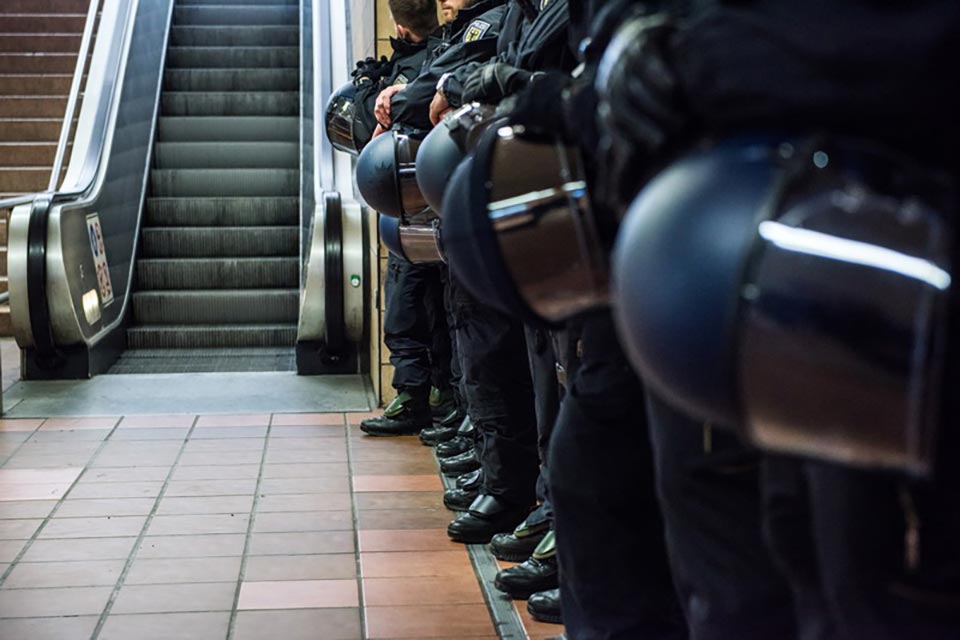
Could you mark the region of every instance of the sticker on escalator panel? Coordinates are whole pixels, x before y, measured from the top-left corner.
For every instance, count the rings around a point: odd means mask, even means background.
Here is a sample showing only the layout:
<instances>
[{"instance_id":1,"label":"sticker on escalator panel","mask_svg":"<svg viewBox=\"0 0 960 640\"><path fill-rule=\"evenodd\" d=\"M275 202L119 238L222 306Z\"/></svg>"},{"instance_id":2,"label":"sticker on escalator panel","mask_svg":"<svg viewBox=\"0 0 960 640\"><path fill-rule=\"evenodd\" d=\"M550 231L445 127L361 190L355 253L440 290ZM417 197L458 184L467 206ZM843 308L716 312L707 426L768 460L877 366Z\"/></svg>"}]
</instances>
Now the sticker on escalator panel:
<instances>
[{"instance_id":1,"label":"sticker on escalator panel","mask_svg":"<svg viewBox=\"0 0 960 640\"><path fill-rule=\"evenodd\" d=\"M114 295L110 276L102 230L98 214L94 213L87 216L86 220L91 249L94 261L97 280L102 305L107 306L113 301Z\"/></svg>"}]
</instances>

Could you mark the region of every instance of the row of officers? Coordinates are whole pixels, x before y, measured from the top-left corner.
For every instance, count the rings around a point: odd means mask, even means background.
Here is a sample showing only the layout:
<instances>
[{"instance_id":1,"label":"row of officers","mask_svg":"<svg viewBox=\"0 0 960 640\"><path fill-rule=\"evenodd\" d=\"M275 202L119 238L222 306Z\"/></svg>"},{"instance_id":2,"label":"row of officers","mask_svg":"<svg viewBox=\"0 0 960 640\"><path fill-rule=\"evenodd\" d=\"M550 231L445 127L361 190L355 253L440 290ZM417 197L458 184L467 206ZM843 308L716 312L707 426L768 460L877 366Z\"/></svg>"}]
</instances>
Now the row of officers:
<instances>
[{"instance_id":1,"label":"row of officers","mask_svg":"<svg viewBox=\"0 0 960 640\"><path fill-rule=\"evenodd\" d=\"M497 574L496 588L522 599L537 618L563 623L570 639L815 640L960 639L960 468L957 427L960 320L952 276L958 241L960 3L950 0L538 0L389 0L396 27L392 57L362 61L327 106L326 129L335 148L356 156L356 181L363 199L380 214L380 236L389 249L384 330L395 372L396 401L361 427L370 436L420 435L456 482L443 501L458 514L448 527L451 540L489 544L494 556L521 563Z\"/></svg>"}]
</instances>

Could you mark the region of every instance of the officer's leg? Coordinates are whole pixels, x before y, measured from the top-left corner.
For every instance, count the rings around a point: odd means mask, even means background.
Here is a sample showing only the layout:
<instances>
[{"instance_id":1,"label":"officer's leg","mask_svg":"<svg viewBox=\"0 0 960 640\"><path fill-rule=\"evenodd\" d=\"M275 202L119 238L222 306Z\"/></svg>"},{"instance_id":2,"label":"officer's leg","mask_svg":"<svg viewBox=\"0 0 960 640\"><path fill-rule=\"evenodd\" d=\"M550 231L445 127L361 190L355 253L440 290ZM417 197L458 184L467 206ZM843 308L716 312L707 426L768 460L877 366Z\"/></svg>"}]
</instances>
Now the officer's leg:
<instances>
[{"instance_id":1,"label":"officer's leg","mask_svg":"<svg viewBox=\"0 0 960 640\"><path fill-rule=\"evenodd\" d=\"M653 462L642 405L643 389L617 343L610 315L604 312L585 319L582 337L582 360L565 395L550 444L550 478L561 573L561 597L564 622L571 638L598 639L683 638L683 625L674 594L663 536L663 527L654 488Z\"/></svg>"},{"instance_id":2,"label":"officer's leg","mask_svg":"<svg viewBox=\"0 0 960 640\"><path fill-rule=\"evenodd\" d=\"M423 301L430 282L429 276L421 266L414 265L391 254L388 259L386 310L384 322L384 341L390 351L390 361L394 368L392 384L397 391L397 398L386 407L383 417L364 420L360 428L369 435L399 435L413 433L430 426L429 395L431 380L431 368L430 351L432 340L428 315Z\"/></svg>"},{"instance_id":3,"label":"officer's leg","mask_svg":"<svg viewBox=\"0 0 960 640\"><path fill-rule=\"evenodd\" d=\"M692 640L728 640L732 638L768 638L789 639L795 637L791 596L785 580L777 570L766 550L761 533L761 515L758 453L742 445L735 436L688 418L649 393L647 405L656 466L658 496L662 507L671 567Z\"/></svg>"},{"instance_id":4,"label":"officer's leg","mask_svg":"<svg viewBox=\"0 0 960 640\"><path fill-rule=\"evenodd\" d=\"M430 322L430 332L432 339L431 352L432 385L430 403L434 420L441 420L456 410L456 400L452 382L452 350L451 331L448 322L445 300L445 279L441 265L425 265L430 271L430 282L425 300Z\"/></svg>"},{"instance_id":5,"label":"officer's leg","mask_svg":"<svg viewBox=\"0 0 960 640\"><path fill-rule=\"evenodd\" d=\"M461 353L462 372L470 416L480 435L480 455L483 473L483 483L480 495L467 513L451 523L448 532L453 539L466 542L488 542L494 533L512 530L524 517L535 501L535 486L538 469L536 446L536 422L525 342L521 325L500 312L477 301L453 278L451 283L453 304L457 314L457 343Z\"/></svg>"}]
</instances>

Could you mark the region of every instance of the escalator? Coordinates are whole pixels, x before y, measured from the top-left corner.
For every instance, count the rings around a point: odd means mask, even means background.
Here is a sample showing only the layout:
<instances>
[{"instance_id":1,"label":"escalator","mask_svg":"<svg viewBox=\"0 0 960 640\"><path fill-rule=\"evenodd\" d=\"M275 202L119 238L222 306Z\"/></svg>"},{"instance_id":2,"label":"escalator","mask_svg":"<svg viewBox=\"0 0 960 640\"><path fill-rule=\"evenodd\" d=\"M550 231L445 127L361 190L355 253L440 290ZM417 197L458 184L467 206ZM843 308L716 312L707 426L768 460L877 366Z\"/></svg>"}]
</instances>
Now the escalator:
<instances>
[{"instance_id":1,"label":"escalator","mask_svg":"<svg viewBox=\"0 0 960 640\"><path fill-rule=\"evenodd\" d=\"M13 210L10 243L11 307L15 334L24 354L24 375L29 379L81 378L101 374L234 371L356 372L359 368L364 315L363 212L350 196L340 197L332 154L314 125L331 83L331 3L323 0L103 0L102 14L69 168L62 187Z\"/></svg>"}]
</instances>

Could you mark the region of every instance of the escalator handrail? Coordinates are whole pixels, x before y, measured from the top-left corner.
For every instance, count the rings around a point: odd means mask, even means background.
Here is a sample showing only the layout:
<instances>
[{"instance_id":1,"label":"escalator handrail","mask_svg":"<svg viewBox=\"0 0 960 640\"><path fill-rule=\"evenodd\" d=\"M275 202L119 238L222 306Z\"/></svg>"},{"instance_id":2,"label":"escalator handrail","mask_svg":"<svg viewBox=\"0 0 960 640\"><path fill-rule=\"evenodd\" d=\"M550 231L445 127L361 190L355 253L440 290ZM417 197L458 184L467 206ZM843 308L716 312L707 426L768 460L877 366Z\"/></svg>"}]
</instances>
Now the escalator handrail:
<instances>
[{"instance_id":1,"label":"escalator handrail","mask_svg":"<svg viewBox=\"0 0 960 640\"><path fill-rule=\"evenodd\" d=\"M41 362L56 363L61 357L55 343L47 294L47 231L50 212L54 204L75 199L90 191L100 171L103 152L106 142L109 117L119 85L118 79L122 69L122 52L131 35L138 0L103 0L100 25L97 36L97 49L105 47L104 59L108 64L100 66L91 62L86 83L81 82L76 73L82 77L92 36L91 18L95 21L99 2L95 0L91 5L73 84L71 88L72 106L75 110L80 89L86 90L85 100L90 100L90 89L106 87L106 91L100 90L95 108L86 107L82 114L91 113L90 121L78 123L71 163L65 183L72 181L70 185L57 190L52 187L44 192L21 197L32 203L29 215L26 254L26 294L29 313L30 333L33 339L33 345ZM61 131L62 151L58 144L58 154L66 155L64 139L68 139L73 113L68 109ZM51 178L51 185L55 185L63 159L62 155ZM79 140L83 125L89 144ZM82 161L82 166L74 173L74 160ZM115 29L118 23L123 25L121 29ZM88 28L91 36L87 40Z\"/></svg>"}]
</instances>

